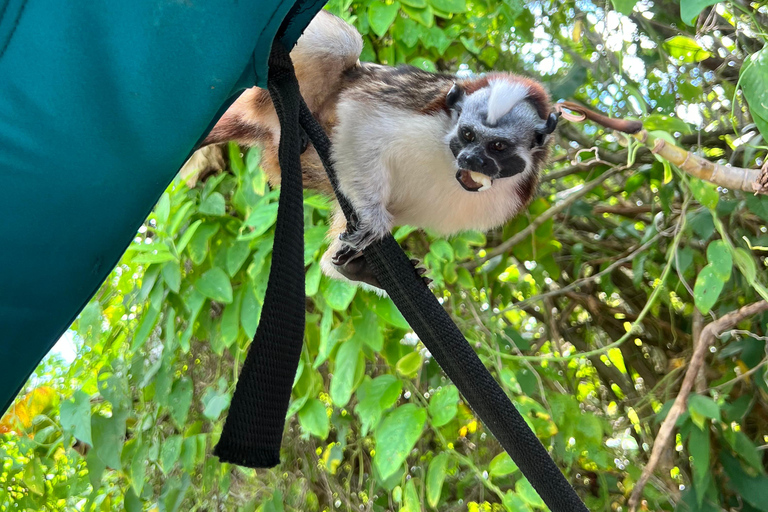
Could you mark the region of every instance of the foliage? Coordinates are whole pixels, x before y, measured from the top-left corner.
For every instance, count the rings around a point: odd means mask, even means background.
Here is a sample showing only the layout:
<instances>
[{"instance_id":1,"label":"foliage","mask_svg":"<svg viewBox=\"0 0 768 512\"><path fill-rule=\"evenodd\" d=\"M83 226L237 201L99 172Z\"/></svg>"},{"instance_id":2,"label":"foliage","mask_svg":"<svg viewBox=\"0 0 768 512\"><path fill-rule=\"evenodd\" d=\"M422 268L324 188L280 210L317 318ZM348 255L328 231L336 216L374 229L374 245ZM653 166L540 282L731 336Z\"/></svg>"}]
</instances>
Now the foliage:
<instances>
[{"instance_id":1,"label":"foliage","mask_svg":"<svg viewBox=\"0 0 768 512\"><path fill-rule=\"evenodd\" d=\"M281 510L532 511L544 506L516 466L480 424L389 300L321 276L318 259L323 250L331 203L310 191L305 194L307 335L288 415L281 465L272 471L253 471L220 463L212 456L241 365L258 323L270 265L277 201L258 166L260 152L230 146L228 168L189 187L179 179L170 186L116 268L72 327L76 358L47 358L0 426L0 510ZM592 125L562 125L550 173L527 212L487 236L473 231L445 240L403 226L395 232L398 240L427 266L440 299L592 511L622 508L645 464L658 426L674 400L699 324L768 295L768 199L719 189L684 175L674 167ZM453 0L331 0L327 8L348 17L365 36L364 60L411 64L430 70L513 70L541 77L556 99L572 98L615 116L642 118L647 128L711 159L751 168L765 159L766 106L765 5L697 0L653 3L615 0L610 5L556 0L542 2ZM677 442L643 493L649 510L768 510L766 336L768 317L752 318L720 338L678 424Z\"/></svg>"}]
</instances>

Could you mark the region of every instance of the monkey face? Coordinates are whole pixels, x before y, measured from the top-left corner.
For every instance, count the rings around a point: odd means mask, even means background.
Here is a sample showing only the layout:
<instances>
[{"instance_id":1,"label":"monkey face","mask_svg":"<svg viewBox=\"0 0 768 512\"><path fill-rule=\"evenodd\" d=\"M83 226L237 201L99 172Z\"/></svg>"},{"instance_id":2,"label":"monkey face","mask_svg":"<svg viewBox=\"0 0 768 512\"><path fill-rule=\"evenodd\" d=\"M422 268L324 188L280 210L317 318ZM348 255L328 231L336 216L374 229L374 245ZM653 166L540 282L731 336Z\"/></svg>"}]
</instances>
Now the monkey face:
<instances>
[{"instance_id":1,"label":"monkey face","mask_svg":"<svg viewBox=\"0 0 768 512\"><path fill-rule=\"evenodd\" d=\"M544 120L540 118L535 107L527 96L527 87L523 84L505 82L492 82L487 86L467 96L457 85L448 93L447 102L454 111L456 124L448 139L448 144L455 158L458 170L456 176L457 180L466 191L478 192L492 188L494 180L508 178L525 173L536 173L545 162L551 134L557 122L556 116Z\"/></svg>"}]
</instances>

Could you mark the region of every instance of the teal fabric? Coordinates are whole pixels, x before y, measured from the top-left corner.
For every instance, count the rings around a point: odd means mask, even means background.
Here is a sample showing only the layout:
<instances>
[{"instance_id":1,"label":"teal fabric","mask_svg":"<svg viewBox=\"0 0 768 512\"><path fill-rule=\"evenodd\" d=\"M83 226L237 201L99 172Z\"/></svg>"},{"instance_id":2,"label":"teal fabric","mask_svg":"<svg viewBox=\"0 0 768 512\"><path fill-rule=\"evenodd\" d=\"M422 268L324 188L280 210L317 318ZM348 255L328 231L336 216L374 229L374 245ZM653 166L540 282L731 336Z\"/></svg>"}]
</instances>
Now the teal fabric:
<instances>
[{"instance_id":1,"label":"teal fabric","mask_svg":"<svg viewBox=\"0 0 768 512\"><path fill-rule=\"evenodd\" d=\"M38 363L75 318L117 262L146 216L194 147L243 88L266 84L266 65L272 41L286 18L283 41L289 48L324 2L317 0L169 0L91 1L0 0L0 414L5 411Z\"/></svg>"}]
</instances>

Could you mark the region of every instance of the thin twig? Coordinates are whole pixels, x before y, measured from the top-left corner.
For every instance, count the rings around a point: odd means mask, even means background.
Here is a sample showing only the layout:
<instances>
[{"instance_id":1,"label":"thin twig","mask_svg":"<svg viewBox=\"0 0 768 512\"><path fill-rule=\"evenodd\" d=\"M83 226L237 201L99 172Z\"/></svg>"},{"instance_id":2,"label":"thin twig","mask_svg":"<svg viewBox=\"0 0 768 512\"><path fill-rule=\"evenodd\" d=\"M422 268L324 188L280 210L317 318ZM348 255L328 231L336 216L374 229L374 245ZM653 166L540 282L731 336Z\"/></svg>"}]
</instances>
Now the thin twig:
<instances>
[{"instance_id":1,"label":"thin twig","mask_svg":"<svg viewBox=\"0 0 768 512\"><path fill-rule=\"evenodd\" d=\"M745 372L730 380L718 385L709 389L717 389L731 385L743 380L759 370L762 366L768 362L768 358L765 358L757 364L757 365Z\"/></svg>"},{"instance_id":2,"label":"thin twig","mask_svg":"<svg viewBox=\"0 0 768 512\"><path fill-rule=\"evenodd\" d=\"M591 181L572 193L564 200L556 204L534 219L527 227L496 247L484 257L467 265L470 268L477 268L487 261L497 256L506 252L529 236L540 226L545 222L569 207L579 199L587 194L599 186L609 178L617 174L622 171L626 170L627 166L620 166L607 171L597 178Z\"/></svg>"},{"instance_id":3,"label":"thin twig","mask_svg":"<svg viewBox=\"0 0 768 512\"><path fill-rule=\"evenodd\" d=\"M719 319L707 325L702 331L700 340L693 353L680 390L656 437L651 454L640 478L635 485L628 503L630 512L635 512L642 496L642 491L658 464L672 436L676 421L685 410L688 397L698 374L705 360L709 347L713 344L719 333L732 328L743 319L768 310L768 301L762 300L743 307L736 311L731 312Z\"/></svg>"},{"instance_id":4,"label":"thin twig","mask_svg":"<svg viewBox=\"0 0 768 512\"><path fill-rule=\"evenodd\" d=\"M540 300L565 294L589 283L596 281L605 275L609 274L619 267L635 259L641 253L652 246L664 235L657 233L648 241L631 252L626 256L618 259L601 271L587 277L574 281L569 285L536 295L512 304L501 311L502 313L523 307Z\"/></svg>"}]
</instances>

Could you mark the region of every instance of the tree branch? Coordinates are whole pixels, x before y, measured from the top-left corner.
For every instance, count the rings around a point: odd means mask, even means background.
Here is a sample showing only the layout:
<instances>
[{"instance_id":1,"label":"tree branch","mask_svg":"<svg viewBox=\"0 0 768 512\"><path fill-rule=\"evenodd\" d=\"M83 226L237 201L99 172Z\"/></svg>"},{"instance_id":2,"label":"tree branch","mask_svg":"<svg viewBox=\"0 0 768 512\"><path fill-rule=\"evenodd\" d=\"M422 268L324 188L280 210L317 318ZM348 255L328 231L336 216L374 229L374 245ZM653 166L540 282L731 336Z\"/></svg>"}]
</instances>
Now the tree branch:
<instances>
[{"instance_id":1,"label":"tree branch","mask_svg":"<svg viewBox=\"0 0 768 512\"><path fill-rule=\"evenodd\" d=\"M768 301L763 300L743 307L724 316L716 321L709 324L702 330L700 340L694 351L679 392L657 435L649 460L633 490L628 503L631 512L635 512L639 503L643 489L654 471L672 436L676 421L686 408L687 400L698 374L703 365L709 348L721 332L732 328L739 322L746 318L768 310Z\"/></svg>"}]
</instances>

